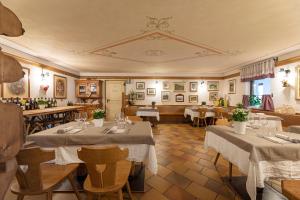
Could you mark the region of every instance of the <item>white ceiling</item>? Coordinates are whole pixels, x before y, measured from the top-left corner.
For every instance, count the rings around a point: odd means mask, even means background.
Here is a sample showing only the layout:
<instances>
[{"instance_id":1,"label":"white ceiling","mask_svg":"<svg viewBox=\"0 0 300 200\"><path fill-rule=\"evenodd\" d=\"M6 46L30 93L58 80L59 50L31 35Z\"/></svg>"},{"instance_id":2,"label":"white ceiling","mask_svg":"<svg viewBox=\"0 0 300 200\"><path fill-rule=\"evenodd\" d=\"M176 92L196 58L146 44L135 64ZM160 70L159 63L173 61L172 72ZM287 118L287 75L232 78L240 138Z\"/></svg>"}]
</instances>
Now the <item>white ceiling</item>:
<instances>
[{"instance_id":1,"label":"white ceiling","mask_svg":"<svg viewBox=\"0 0 300 200\"><path fill-rule=\"evenodd\" d=\"M82 72L120 73L197 74L209 74L224 73L234 67L262 58L275 55L289 50L289 48L300 44L300 0L253 0L249 1L233 0L220 1L216 0L153 0L149 1L133 0L112 1L108 0L11 0L2 0L3 4L15 12L22 22L25 30L24 36L16 38L9 38L10 42L15 43L20 49L29 51L36 56L67 67L71 65L74 70ZM1 42L5 41L2 36Z\"/></svg>"}]
</instances>

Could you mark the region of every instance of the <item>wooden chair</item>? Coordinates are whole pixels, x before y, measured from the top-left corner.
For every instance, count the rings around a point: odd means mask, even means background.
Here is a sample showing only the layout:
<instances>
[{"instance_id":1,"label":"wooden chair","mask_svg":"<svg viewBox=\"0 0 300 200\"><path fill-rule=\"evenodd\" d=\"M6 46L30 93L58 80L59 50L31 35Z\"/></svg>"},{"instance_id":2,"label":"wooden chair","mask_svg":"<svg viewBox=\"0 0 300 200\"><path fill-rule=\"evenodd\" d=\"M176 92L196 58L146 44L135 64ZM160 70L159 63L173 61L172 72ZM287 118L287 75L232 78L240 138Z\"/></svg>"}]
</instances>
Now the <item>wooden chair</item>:
<instances>
[{"instance_id":1,"label":"wooden chair","mask_svg":"<svg viewBox=\"0 0 300 200\"><path fill-rule=\"evenodd\" d=\"M281 183L282 190L282 194L288 198L290 200L300 200L300 180L282 180Z\"/></svg>"},{"instance_id":2,"label":"wooden chair","mask_svg":"<svg viewBox=\"0 0 300 200\"><path fill-rule=\"evenodd\" d=\"M118 200L123 200L122 188L126 185L130 198L133 199L131 192L129 183L128 178L131 168L131 162L124 159L128 158L128 149L122 150L116 146L110 146L108 147L99 148L87 147L82 147L82 149L78 151L78 156L81 160L85 162L88 172L88 176L84 183L84 189L88 194L88 199L92 200L95 193L100 199L101 194L106 193L118 192Z\"/></svg>"},{"instance_id":3,"label":"wooden chair","mask_svg":"<svg viewBox=\"0 0 300 200\"><path fill-rule=\"evenodd\" d=\"M197 126L200 126L200 121L201 121L203 125L204 123L206 127L207 125L206 118L206 114L208 109L206 108L200 108L198 109L199 115L197 121Z\"/></svg>"},{"instance_id":4,"label":"wooden chair","mask_svg":"<svg viewBox=\"0 0 300 200\"><path fill-rule=\"evenodd\" d=\"M215 123L216 125L220 125L229 126L231 124L228 120L227 118L222 118L224 119L217 119Z\"/></svg>"},{"instance_id":5,"label":"wooden chair","mask_svg":"<svg viewBox=\"0 0 300 200\"><path fill-rule=\"evenodd\" d=\"M70 182L73 188L78 199L80 200L80 196L78 191L73 180L72 174L77 168L79 164L60 165L45 163L44 162L52 160L55 158L55 151L46 151L42 150L38 147L34 147L21 150L17 156L18 167L16 175L17 179L17 183L12 184L11 189L12 193L18 195L18 200L22 200L25 195L37 195L45 193L47 194L47 200L52 200L52 192L55 187L60 183L67 178Z\"/></svg>"},{"instance_id":6,"label":"wooden chair","mask_svg":"<svg viewBox=\"0 0 300 200\"><path fill-rule=\"evenodd\" d=\"M131 122L143 121L143 119L141 117L137 116L127 116L129 120L133 121Z\"/></svg>"},{"instance_id":7,"label":"wooden chair","mask_svg":"<svg viewBox=\"0 0 300 200\"><path fill-rule=\"evenodd\" d=\"M219 119L223 119L224 118L223 113L225 113L225 112L224 108L220 107L216 107L215 109L214 107L214 111L215 115L213 119L214 119L213 123L215 124L215 122Z\"/></svg>"}]
</instances>

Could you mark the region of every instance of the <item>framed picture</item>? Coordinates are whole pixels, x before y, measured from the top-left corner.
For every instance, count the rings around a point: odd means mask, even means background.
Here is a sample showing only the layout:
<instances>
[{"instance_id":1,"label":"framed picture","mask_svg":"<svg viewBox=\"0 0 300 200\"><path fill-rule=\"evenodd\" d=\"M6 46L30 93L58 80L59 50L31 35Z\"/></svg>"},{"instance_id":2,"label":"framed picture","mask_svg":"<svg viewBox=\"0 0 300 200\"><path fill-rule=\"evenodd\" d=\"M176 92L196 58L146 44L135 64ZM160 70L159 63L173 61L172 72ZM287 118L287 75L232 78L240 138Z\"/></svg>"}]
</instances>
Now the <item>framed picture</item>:
<instances>
[{"instance_id":1,"label":"framed picture","mask_svg":"<svg viewBox=\"0 0 300 200\"><path fill-rule=\"evenodd\" d=\"M91 93L97 93L97 85L95 83L91 83L90 85L90 89Z\"/></svg>"},{"instance_id":2,"label":"framed picture","mask_svg":"<svg viewBox=\"0 0 300 200\"><path fill-rule=\"evenodd\" d=\"M162 102L166 102L170 101L170 92L168 91L162 91L161 94L161 100Z\"/></svg>"},{"instance_id":3,"label":"framed picture","mask_svg":"<svg viewBox=\"0 0 300 200\"><path fill-rule=\"evenodd\" d=\"M182 94L178 94L176 95L175 96L175 101L178 102L184 102L184 95Z\"/></svg>"},{"instance_id":4,"label":"framed picture","mask_svg":"<svg viewBox=\"0 0 300 200\"><path fill-rule=\"evenodd\" d=\"M209 92L209 101L213 101L217 100L219 96L218 92Z\"/></svg>"},{"instance_id":5,"label":"framed picture","mask_svg":"<svg viewBox=\"0 0 300 200\"><path fill-rule=\"evenodd\" d=\"M17 98L15 97L24 98L29 98L30 96L30 69L28 68L23 67L24 77L18 81L17 82L9 83L3 83L1 93L2 91L2 97L7 98L12 98L10 97Z\"/></svg>"},{"instance_id":6,"label":"framed picture","mask_svg":"<svg viewBox=\"0 0 300 200\"><path fill-rule=\"evenodd\" d=\"M163 89L165 90L169 90L170 88L170 82L168 81L163 81L162 85L163 83Z\"/></svg>"},{"instance_id":7,"label":"framed picture","mask_svg":"<svg viewBox=\"0 0 300 200\"><path fill-rule=\"evenodd\" d=\"M136 88L137 90L141 90L145 89L145 82L136 82Z\"/></svg>"},{"instance_id":8,"label":"framed picture","mask_svg":"<svg viewBox=\"0 0 300 200\"><path fill-rule=\"evenodd\" d=\"M198 95L189 95L189 103L198 103Z\"/></svg>"},{"instance_id":9,"label":"framed picture","mask_svg":"<svg viewBox=\"0 0 300 200\"><path fill-rule=\"evenodd\" d=\"M229 94L235 94L236 92L236 80L234 79L232 80L230 80L228 81L229 85Z\"/></svg>"},{"instance_id":10,"label":"framed picture","mask_svg":"<svg viewBox=\"0 0 300 200\"><path fill-rule=\"evenodd\" d=\"M300 100L300 66L299 66L297 67L296 68L296 83L295 87L296 91L295 96L297 100Z\"/></svg>"},{"instance_id":11,"label":"framed picture","mask_svg":"<svg viewBox=\"0 0 300 200\"><path fill-rule=\"evenodd\" d=\"M184 92L185 90L185 82L175 82L174 85L174 92Z\"/></svg>"},{"instance_id":12,"label":"framed picture","mask_svg":"<svg viewBox=\"0 0 300 200\"><path fill-rule=\"evenodd\" d=\"M136 100L145 100L145 93L143 92L136 92Z\"/></svg>"},{"instance_id":13,"label":"framed picture","mask_svg":"<svg viewBox=\"0 0 300 200\"><path fill-rule=\"evenodd\" d=\"M54 75L54 82L53 80L54 88L53 86L54 90L54 98L61 99L66 99L67 97L67 78L62 76L56 75Z\"/></svg>"},{"instance_id":14,"label":"framed picture","mask_svg":"<svg viewBox=\"0 0 300 200\"><path fill-rule=\"evenodd\" d=\"M208 91L218 91L219 89L219 81L207 81L207 87Z\"/></svg>"},{"instance_id":15,"label":"framed picture","mask_svg":"<svg viewBox=\"0 0 300 200\"><path fill-rule=\"evenodd\" d=\"M154 88L147 88L147 95L156 95L156 89Z\"/></svg>"},{"instance_id":16,"label":"framed picture","mask_svg":"<svg viewBox=\"0 0 300 200\"><path fill-rule=\"evenodd\" d=\"M190 82L190 92L197 92L198 88L198 82Z\"/></svg>"}]
</instances>

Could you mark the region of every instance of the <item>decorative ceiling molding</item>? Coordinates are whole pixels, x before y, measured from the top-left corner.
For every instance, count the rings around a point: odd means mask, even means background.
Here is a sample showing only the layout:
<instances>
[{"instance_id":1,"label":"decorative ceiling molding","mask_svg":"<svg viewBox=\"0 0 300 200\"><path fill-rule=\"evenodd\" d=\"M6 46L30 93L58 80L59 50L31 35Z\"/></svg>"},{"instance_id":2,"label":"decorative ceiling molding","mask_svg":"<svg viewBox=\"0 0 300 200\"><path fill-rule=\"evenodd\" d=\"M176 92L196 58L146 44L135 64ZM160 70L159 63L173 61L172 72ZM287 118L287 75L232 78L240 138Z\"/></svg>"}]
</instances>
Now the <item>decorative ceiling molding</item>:
<instances>
[{"instance_id":1,"label":"decorative ceiling molding","mask_svg":"<svg viewBox=\"0 0 300 200\"><path fill-rule=\"evenodd\" d=\"M171 34L175 31L172 31L168 29L170 25L169 22L170 19L172 19L172 17L167 17L161 18L151 17L147 16L148 22L146 24L146 28L142 30L142 33L146 33L156 31L166 32L167 33Z\"/></svg>"}]
</instances>

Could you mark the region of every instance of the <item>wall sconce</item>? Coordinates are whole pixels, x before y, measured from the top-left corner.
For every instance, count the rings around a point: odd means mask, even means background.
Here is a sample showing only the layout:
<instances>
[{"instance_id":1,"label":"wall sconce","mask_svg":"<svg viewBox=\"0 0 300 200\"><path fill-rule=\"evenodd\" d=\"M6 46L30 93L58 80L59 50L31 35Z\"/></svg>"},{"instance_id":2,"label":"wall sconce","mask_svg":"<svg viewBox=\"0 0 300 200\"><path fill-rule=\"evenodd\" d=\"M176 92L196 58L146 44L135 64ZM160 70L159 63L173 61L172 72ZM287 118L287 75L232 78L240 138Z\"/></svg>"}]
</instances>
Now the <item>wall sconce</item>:
<instances>
[{"instance_id":1,"label":"wall sconce","mask_svg":"<svg viewBox=\"0 0 300 200\"><path fill-rule=\"evenodd\" d=\"M286 72L284 73L287 75L292 71L289 69L280 68L279 72L282 73Z\"/></svg>"},{"instance_id":2,"label":"wall sconce","mask_svg":"<svg viewBox=\"0 0 300 200\"><path fill-rule=\"evenodd\" d=\"M279 72L281 73L285 73L285 77L288 77L288 74L292 71L289 69L280 68ZM284 79L280 82L282 83L282 87L288 87L289 85L288 80Z\"/></svg>"},{"instance_id":3,"label":"wall sconce","mask_svg":"<svg viewBox=\"0 0 300 200\"><path fill-rule=\"evenodd\" d=\"M49 72L44 73L43 69L42 67L41 79L42 77L40 88L45 94L49 88L49 84L48 86L46 79L50 76Z\"/></svg>"},{"instance_id":4,"label":"wall sconce","mask_svg":"<svg viewBox=\"0 0 300 200\"><path fill-rule=\"evenodd\" d=\"M50 77L49 72L44 73L43 68L42 69L42 74L41 72L42 81L46 79L45 78L49 77L49 75Z\"/></svg>"},{"instance_id":5,"label":"wall sconce","mask_svg":"<svg viewBox=\"0 0 300 200\"><path fill-rule=\"evenodd\" d=\"M203 79L201 82L200 80L200 85L203 85L204 83Z\"/></svg>"}]
</instances>

